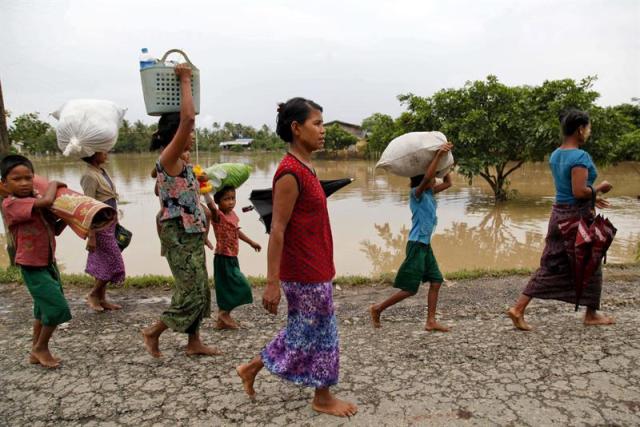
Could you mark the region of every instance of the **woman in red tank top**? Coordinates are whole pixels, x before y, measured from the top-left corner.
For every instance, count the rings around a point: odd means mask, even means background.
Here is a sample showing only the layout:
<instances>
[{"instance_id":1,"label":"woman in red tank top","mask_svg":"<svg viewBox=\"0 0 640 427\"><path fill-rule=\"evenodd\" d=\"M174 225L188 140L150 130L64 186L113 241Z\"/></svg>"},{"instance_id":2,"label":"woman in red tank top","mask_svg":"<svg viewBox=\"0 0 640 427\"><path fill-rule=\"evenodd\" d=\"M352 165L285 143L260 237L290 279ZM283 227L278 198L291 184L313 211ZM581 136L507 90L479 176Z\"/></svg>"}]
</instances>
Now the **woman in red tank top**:
<instances>
[{"instance_id":1,"label":"woman in red tank top","mask_svg":"<svg viewBox=\"0 0 640 427\"><path fill-rule=\"evenodd\" d=\"M328 388L338 383L339 349L337 325L332 298L332 280L335 274L333 259L333 244L325 194L311 164L311 153L323 147L325 131L323 126L322 107L312 101L301 98L294 98L279 106L276 132L286 142L290 143L289 151L282 160L273 178L273 212L268 251L267 285L263 295L263 307L275 315L281 298L280 289L282 285L288 304L288 324L251 362L236 367L248 396L255 397L254 382L259 371L265 367L274 374L297 384L315 387L315 394L312 404L314 410L342 417L354 415L357 411L357 405L334 397Z\"/></svg>"}]
</instances>

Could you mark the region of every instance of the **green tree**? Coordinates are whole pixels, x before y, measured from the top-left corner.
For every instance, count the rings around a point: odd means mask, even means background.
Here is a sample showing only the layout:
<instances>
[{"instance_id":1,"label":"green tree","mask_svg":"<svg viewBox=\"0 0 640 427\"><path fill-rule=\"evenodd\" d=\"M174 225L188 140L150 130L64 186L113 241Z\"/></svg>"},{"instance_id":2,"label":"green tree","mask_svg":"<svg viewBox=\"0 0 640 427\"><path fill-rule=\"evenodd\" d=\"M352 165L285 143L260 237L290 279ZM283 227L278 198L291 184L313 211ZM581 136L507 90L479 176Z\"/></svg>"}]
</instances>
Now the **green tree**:
<instances>
[{"instance_id":1,"label":"green tree","mask_svg":"<svg viewBox=\"0 0 640 427\"><path fill-rule=\"evenodd\" d=\"M370 155L380 155L382 152L393 138L403 133L402 130L397 128L393 118L389 115L378 113L374 113L374 114L364 119L361 126L365 131L367 135L367 153Z\"/></svg>"},{"instance_id":2,"label":"green tree","mask_svg":"<svg viewBox=\"0 0 640 427\"><path fill-rule=\"evenodd\" d=\"M640 105L634 104L625 103L612 107L612 108L621 114L629 120L636 129L640 127Z\"/></svg>"},{"instance_id":3,"label":"green tree","mask_svg":"<svg viewBox=\"0 0 640 427\"><path fill-rule=\"evenodd\" d=\"M50 125L39 118L39 113L34 113L27 113L16 117L9 129L9 139L13 145L20 143L22 144L22 149L29 153L58 152L55 131Z\"/></svg>"},{"instance_id":4,"label":"green tree","mask_svg":"<svg viewBox=\"0 0 640 427\"><path fill-rule=\"evenodd\" d=\"M405 122L422 126L424 122L434 127L419 130L442 130L455 145L455 153L460 173L470 179L478 175L488 182L494 193L496 201L507 200L508 176L534 155L536 148L528 124L530 113L526 100L531 94L529 88L521 87L512 88L500 83L495 76L490 76L484 81L468 82L463 88L441 90L429 98L420 99L412 94L401 96L400 100L408 105L409 115L405 115Z\"/></svg>"},{"instance_id":5,"label":"green tree","mask_svg":"<svg viewBox=\"0 0 640 427\"><path fill-rule=\"evenodd\" d=\"M348 147L357 143L358 139L353 135L346 131L337 124L333 124L335 125L330 126L325 129L325 148L329 150L337 150L344 149Z\"/></svg>"},{"instance_id":6,"label":"green tree","mask_svg":"<svg viewBox=\"0 0 640 427\"><path fill-rule=\"evenodd\" d=\"M256 133L254 139L253 147L258 150L282 150L285 148L286 144L281 138L266 125L263 125Z\"/></svg>"},{"instance_id":7,"label":"green tree","mask_svg":"<svg viewBox=\"0 0 640 427\"><path fill-rule=\"evenodd\" d=\"M402 133L421 130L441 130L453 143L459 171L470 180L475 176L481 176L492 188L496 201L505 201L508 195L509 176L527 161L540 161L556 147L560 141L559 126L559 114L568 107L590 110L599 94L591 89L596 77L589 77L578 82L569 79L552 81L545 81L541 86L508 86L498 81L497 77L489 75L485 81L467 82L462 88L440 90L430 97L421 97L411 94L399 96L399 100L408 108L396 121L395 125ZM594 140L604 139L594 131Z\"/></svg>"},{"instance_id":8,"label":"green tree","mask_svg":"<svg viewBox=\"0 0 640 427\"><path fill-rule=\"evenodd\" d=\"M113 151L117 153L128 152L145 152L149 150L152 135L155 131L157 127L156 125L145 125L142 121L138 120L132 124L128 120L124 119L119 130L118 139L113 149Z\"/></svg>"},{"instance_id":9,"label":"green tree","mask_svg":"<svg viewBox=\"0 0 640 427\"><path fill-rule=\"evenodd\" d=\"M222 127L223 133L229 138L226 140L232 140L240 138L255 138L256 131L253 127L244 125L240 123L225 122Z\"/></svg>"},{"instance_id":10,"label":"green tree","mask_svg":"<svg viewBox=\"0 0 640 427\"><path fill-rule=\"evenodd\" d=\"M595 142L593 148L588 148L589 152L596 151L592 154L598 157L605 158L608 162L629 161L640 161L640 106L628 104L623 104L615 106L602 108L598 106L592 113L592 124Z\"/></svg>"},{"instance_id":11,"label":"green tree","mask_svg":"<svg viewBox=\"0 0 640 427\"><path fill-rule=\"evenodd\" d=\"M623 161L640 161L640 128L633 131L625 134L621 138L615 148L616 154L616 160Z\"/></svg>"}]
</instances>

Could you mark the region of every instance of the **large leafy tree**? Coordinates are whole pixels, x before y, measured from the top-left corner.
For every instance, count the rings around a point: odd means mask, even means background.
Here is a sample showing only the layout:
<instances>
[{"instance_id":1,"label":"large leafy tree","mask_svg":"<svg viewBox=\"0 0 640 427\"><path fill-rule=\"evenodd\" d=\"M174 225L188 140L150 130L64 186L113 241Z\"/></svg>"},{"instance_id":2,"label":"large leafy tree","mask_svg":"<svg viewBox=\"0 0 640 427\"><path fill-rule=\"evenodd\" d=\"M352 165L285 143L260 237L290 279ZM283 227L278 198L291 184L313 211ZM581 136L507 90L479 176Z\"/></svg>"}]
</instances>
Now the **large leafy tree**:
<instances>
[{"instance_id":1,"label":"large leafy tree","mask_svg":"<svg viewBox=\"0 0 640 427\"><path fill-rule=\"evenodd\" d=\"M506 200L509 193L509 176L527 161L540 161L556 147L560 141L559 118L562 112L570 107L588 110L595 108L593 104L599 94L591 89L596 77L589 77L578 82L571 79L548 81L539 86L508 86L502 83L494 76L488 76L485 80L466 83L462 88L441 90L430 97L421 97L411 94L398 96L408 110L395 120L396 133L424 130L442 130L455 145L454 151L460 172L469 179L478 176L487 181L494 193L496 202ZM599 132L594 128L594 141L605 147L611 139L611 129ZM602 160L610 160L608 153Z\"/></svg>"},{"instance_id":2,"label":"large leafy tree","mask_svg":"<svg viewBox=\"0 0 640 427\"><path fill-rule=\"evenodd\" d=\"M20 115L16 117L9 129L9 139L13 145L20 143L24 151L32 153L58 152L55 131L50 125L39 118L39 113L35 112Z\"/></svg>"},{"instance_id":3,"label":"large leafy tree","mask_svg":"<svg viewBox=\"0 0 640 427\"><path fill-rule=\"evenodd\" d=\"M271 150L284 149L286 144L282 139L266 125L263 125L255 134L253 148L261 150Z\"/></svg>"},{"instance_id":4,"label":"large leafy tree","mask_svg":"<svg viewBox=\"0 0 640 427\"><path fill-rule=\"evenodd\" d=\"M331 150L335 150L344 149L352 145L356 144L358 140L356 136L353 135L346 131L338 125L334 124L335 125L330 126L325 129L325 148Z\"/></svg>"},{"instance_id":5,"label":"large leafy tree","mask_svg":"<svg viewBox=\"0 0 640 427\"><path fill-rule=\"evenodd\" d=\"M403 133L402 131L397 128L393 118L389 115L378 113L374 113L374 114L364 119L362 123L362 127L367 134L367 152L371 155L377 155L381 154L391 140L395 137Z\"/></svg>"},{"instance_id":6,"label":"large leafy tree","mask_svg":"<svg viewBox=\"0 0 640 427\"><path fill-rule=\"evenodd\" d=\"M441 90L429 98L420 98L410 94L401 96L400 100L407 104L409 112L403 119L405 123L412 123L411 130L416 130L415 125L422 126L429 125L434 126L422 130L438 129L444 132L455 145L455 152L460 172L470 179L478 175L487 181L493 190L497 201L505 200L507 196L508 177L527 160L538 154L539 149L534 142L528 122L530 110L526 100L531 94L531 89L523 87L509 87L499 82L495 76L489 76L486 81L468 82L463 88Z\"/></svg>"},{"instance_id":7,"label":"large leafy tree","mask_svg":"<svg viewBox=\"0 0 640 427\"><path fill-rule=\"evenodd\" d=\"M640 128L639 128L631 132L625 133L619 140L616 146L616 158L622 161L626 160L640 162ZM640 172L640 168L636 170Z\"/></svg>"},{"instance_id":8,"label":"large leafy tree","mask_svg":"<svg viewBox=\"0 0 640 427\"><path fill-rule=\"evenodd\" d=\"M131 124L128 120L124 119L119 130L118 139L113 150L115 152L144 152L149 150L151 136L156 129L156 125L148 126L139 120Z\"/></svg>"}]
</instances>

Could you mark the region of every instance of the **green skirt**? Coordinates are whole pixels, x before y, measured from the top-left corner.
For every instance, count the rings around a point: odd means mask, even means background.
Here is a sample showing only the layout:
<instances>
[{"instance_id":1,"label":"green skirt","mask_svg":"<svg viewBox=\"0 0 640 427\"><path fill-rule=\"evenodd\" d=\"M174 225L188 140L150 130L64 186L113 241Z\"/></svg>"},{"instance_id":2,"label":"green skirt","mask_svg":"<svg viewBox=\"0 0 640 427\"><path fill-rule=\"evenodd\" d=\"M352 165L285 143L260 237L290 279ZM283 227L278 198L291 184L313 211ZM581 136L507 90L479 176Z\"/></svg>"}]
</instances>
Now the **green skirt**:
<instances>
[{"instance_id":1,"label":"green skirt","mask_svg":"<svg viewBox=\"0 0 640 427\"><path fill-rule=\"evenodd\" d=\"M216 254L214 257L214 273L215 289L217 304L220 310L229 311L241 305L253 303L251 286L246 278L240 270L238 259L239 258Z\"/></svg>"},{"instance_id":2,"label":"green skirt","mask_svg":"<svg viewBox=\"0 0 640 427\"><path fill-rule=\"evenodd\" d=\"M431 245L415 241L408 241L406 248L406 257L398 271L394 283L394 287L413 293L417 292L421 283L425 282L438 283L442 283L444 280L432 249Z\"/></svg>"},{"instance_id":3,"label":"green skirt","mask_svg":"<svg viewBox=\"0 0 640 427\"><path fill-rule=\"evenodd\" d=\"M69 321L72 317L66 298L64 297L63 290L60 280L60 274L55 264L50 264L45 267L33 267L21 266L21 273L26 286L33 299L33 308L34 318L38 320L45 326L55 326Z\"/></svg>"},{"instance_id":4,"label":"green skirt","mask_svg":"<svg viewBox=\"0 0 640 427\"><path fill-rule=\"evenodd\" d=\"M210 316L211 304L211 295L206 267L203 233L186 233L179 218L160 222L160 239L175 282L170 307L164 311L160 320L175 331L193 334L199 329L200 324L203 319Z\"/></svg>"}]
</instances>

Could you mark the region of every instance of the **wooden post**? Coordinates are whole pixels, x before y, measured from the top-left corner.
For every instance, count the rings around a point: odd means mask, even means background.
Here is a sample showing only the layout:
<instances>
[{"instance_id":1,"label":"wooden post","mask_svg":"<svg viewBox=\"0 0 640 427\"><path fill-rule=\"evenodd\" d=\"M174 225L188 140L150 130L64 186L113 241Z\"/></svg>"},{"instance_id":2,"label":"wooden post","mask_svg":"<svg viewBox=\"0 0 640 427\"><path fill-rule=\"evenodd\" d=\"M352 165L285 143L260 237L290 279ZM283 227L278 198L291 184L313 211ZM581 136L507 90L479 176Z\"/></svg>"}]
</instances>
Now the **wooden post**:
<instances>
[{"instance_id":1,"label":"wooden post","mask_svg":"<svg viewBox=\"0 0 640 427\"><path fill-rule=\"evenodd\" d=\"M6 120L7 115L4 106L1 82L0 85L0 159L9 154L10 149L10 145ZM15 243L12 234L10 233L6 224L4 213L2 210L2 203L5 195L3 189L0 189L0 215L2 219L6 237L7 247L6 247L9 257L11 266L15 265Z\"/></svg>"},{"instance_id":2,"label":"wooden post","mask_svg":"<svg viewBox=\"0 0 640 427\"><path fill-rule=\"evenodd\" d=\"M6 121L6 112L4 107L4 103L3 99L1 81L0 84L0 158L1 158L8 154L10 150L10 145L7 126Z\"/></svg>"}]
</instances>

